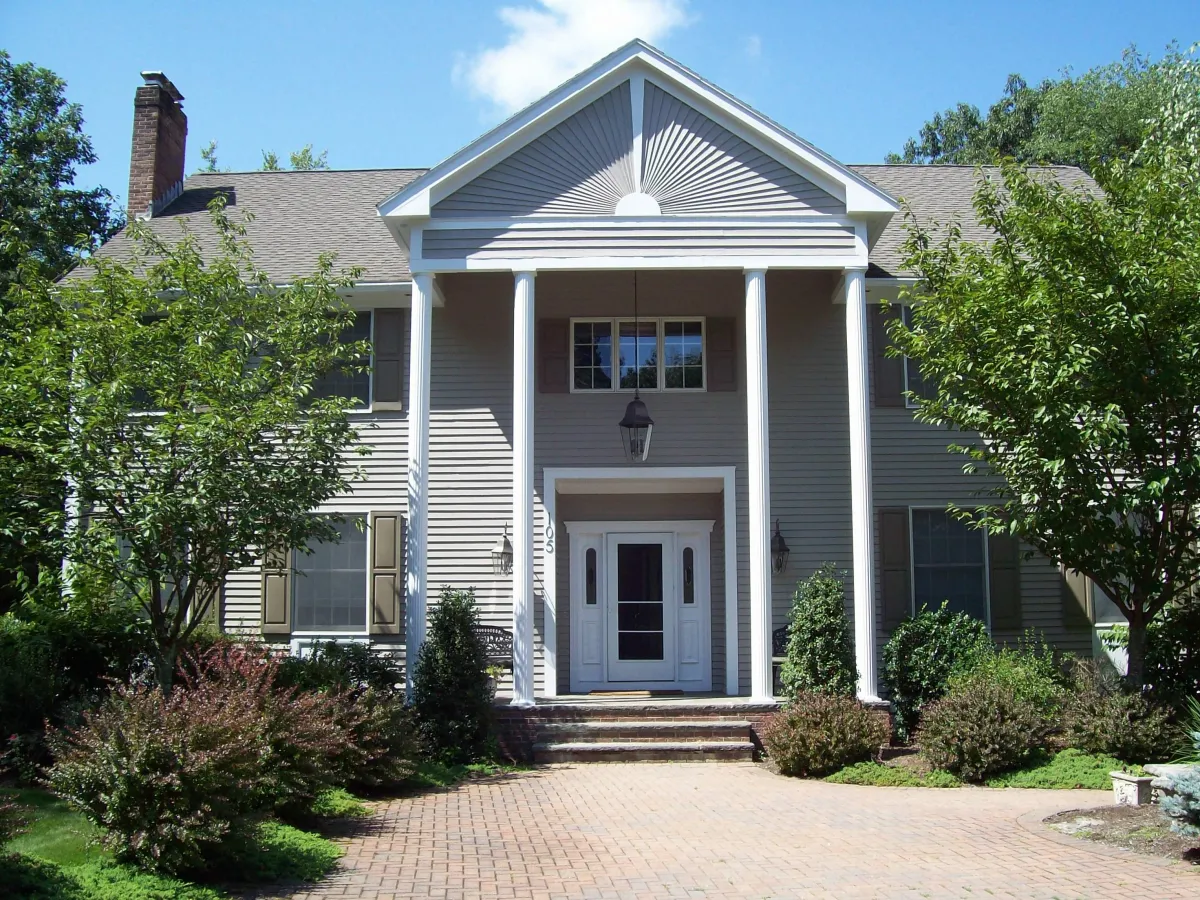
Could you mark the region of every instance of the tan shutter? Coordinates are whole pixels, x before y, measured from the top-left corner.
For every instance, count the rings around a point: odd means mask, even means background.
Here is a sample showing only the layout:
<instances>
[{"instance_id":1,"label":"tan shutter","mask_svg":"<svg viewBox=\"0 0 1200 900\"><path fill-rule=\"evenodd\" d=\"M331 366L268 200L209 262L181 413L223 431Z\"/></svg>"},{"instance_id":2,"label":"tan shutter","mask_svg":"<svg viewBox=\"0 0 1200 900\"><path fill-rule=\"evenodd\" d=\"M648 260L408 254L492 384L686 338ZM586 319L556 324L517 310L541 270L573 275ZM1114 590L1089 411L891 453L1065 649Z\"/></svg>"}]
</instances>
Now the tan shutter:
<instances>
[{"instance_id":1,"label":"tan shutter","mask_svg":"<svg viewBox=\"0 0 1200 900\"><path fill-rule=\"evenodd\" d=\"M705 325L705 351L707 355L707 390L711 392L731 392L737 390L738 382L737 335L736 318L707 318Z\"/></svg>"},{"instance_id":2,"label":"tan shutter","mask_svg":"<svg viewBox=\"0 0 1200 900\"><path fill-rule=\"evenodd\" d=\"M292 612L291 593L292 572L291 567L291 552L279 549L271 549L264 554L262 573L261 604L261 630L263 634L287 635L291 633Z\"/></svg>"},{"instance_id":3,"label":"tan shutter","mask_svg":"<svg viewBox=\"0 0 1200 900\"><path fill-rule=\"evenodd\" d=\"M907 508L883 508L878 511L879 529L881 584L884 629L891 633L910 614L912 609L912 597L910 585L910 561L909 516Z\"/></svg>"},{"instance_id":4,"label":"tan shutter","mask_svg":"<svg viewBox=\"0 0 1200 900\"><path fill-rule=\"evenodd\" d=\"M404 359L404 309L375 309L373 332L373 380L372 391L373 407L377 409L401 409L403 400L402 394Z\"/></svg>"},{"instance_id":5,"label":"tan shutter","mask_svg":"<svg viewBox=\"0 0 1200 900\"><path fill-rule=\"evenodd\" d=\"M569 319L541 319L538 324L537 347L539 391L543 393L567 393L570 389L571 361L570 356L572 350Z\"/></svg>"},{"instance_id":6,"label":"tan shutter","mask_svg":"<svg viewBox=\"0 0 1200 900\"><path fill-rule=\"evenodd\" d=\"M872 306L873 313L870 317L872 328L872 348L871 361L873 372L874 398L876 407L906 407L906 401L904 395L904 359L900 357L887 357L884 350L891 344L886 332L887 324L899 314L899 308L894 306L886 310L881 306Z\"/></svg>"},{"instance_id":7,"label":"tan shutter","mask_svg":"<svg viewBox=\"0 0 1200 900\"><path fill-rule=\"evenodd\" d=\"M371 577L370 630L372 634L400 634L402 614L404 540L404 521L400 512L376 512L371 515L370 544Z\"/></svg>"},{"instance_id":8,"label":"tan shutter","mask_svg":"<svg viewBox=\"0 0 1200 900\"><path fill-rule=\"evenodd\" d=\"M1068 628L1078 628L1090 626L1091 622L1088 600L1088 578L1077 571L1060 567L1062 578L1062 624Z\"/></svg>"},{"instance_id":9,"label":"tan shutter","mask_svg":"<svg viewBox=\"0 0 1200 900\"><path fill-rule=\"evenodd\" d=\"M1020 631L1022 627L1022 616L1020 586L1020 551L1018 538L1009 534L988 533L991 628L995 631Z\"/></svg>"},{"instance_id":10,"label":"tan shutter","mask_svg":"<svg viewBox=\"0 0 1200 900\"><path fill-rule=\"evenodd\" d=\"M220 585L202 582L198 585L194 600L194 609L199 609L207 600L208 606L204 613L202 620L205 624L210 625L218 629L222 627L222 607L223 592Z\"/></svg>"}]
</instances>

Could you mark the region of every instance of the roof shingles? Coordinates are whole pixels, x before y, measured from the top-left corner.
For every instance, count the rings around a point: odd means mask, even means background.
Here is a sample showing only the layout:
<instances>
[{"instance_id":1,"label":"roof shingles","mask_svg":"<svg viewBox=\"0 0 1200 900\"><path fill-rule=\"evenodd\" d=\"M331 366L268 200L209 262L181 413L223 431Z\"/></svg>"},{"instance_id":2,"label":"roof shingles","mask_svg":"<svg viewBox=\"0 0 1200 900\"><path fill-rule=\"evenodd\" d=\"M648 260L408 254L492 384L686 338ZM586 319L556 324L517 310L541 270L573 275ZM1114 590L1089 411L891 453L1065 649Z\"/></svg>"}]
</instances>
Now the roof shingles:
<instances>
[{"instance_id":1,"label":"roof shingles","mask_svg":"<svg viewBox=\"0 0 1200 900\"><path fill-rule=\"evenodd\" d=\"M376 212L376 205L422 174L425 169L385 169L228 173L202 173L188 177L181 195L150 223L167 238L178 233L180 218L205 247L215 244L215 233L206 211L208 202L219 192L230 196L229 213L251 212L255 218L245 226L257 265L279 284L312 272L320 252L334 252L338 268L362 267L362 283L402 282L410 279L407 256ZM971 166L854 165L848 167L899 200L906 201L922 224L958 222L966 240L988 241L990 233L978 223L972 206L977 170ZM900 248L905 238L904 216L899 214L890 222L871 251L870 277L904 276ZM1077 167L1055 166L1043 170L1067 186L1095 190L1095 183ZM103 256L129 257L131 240L123 230L99 251Z\"/></svg>"}]
</instances>

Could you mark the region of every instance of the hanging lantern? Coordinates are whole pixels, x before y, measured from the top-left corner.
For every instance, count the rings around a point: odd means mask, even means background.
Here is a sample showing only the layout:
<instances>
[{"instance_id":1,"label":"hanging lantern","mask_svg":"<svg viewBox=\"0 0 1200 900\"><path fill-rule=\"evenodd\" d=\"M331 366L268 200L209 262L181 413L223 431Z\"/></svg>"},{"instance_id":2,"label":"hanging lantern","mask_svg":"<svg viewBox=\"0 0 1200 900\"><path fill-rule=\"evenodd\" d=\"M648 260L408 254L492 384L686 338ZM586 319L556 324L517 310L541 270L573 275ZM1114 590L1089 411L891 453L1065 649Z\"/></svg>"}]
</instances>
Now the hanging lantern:
<instances>
[{"instance_id":1,"label":"hanging lantern","mask_svg":"<svg viewBox=\"0 0 1200 900\"><path fill-rule=\"evenodd\" d=\"M654 425L653 419L649 415L646 405L635 392L635 398L628 404L623 418L619 423L622 435L624 449L627 459L632 462L644 462L648 457Z\"/></svg>"},{"instance_id":2,"label":"hanging lantern","mask_svg":"<svg viewBox=\"0 0 1200 900\"><path fill-rule=\"evenodd\" d=\"M511 575L513 564L513 548L508 536L506 524L502 538L498 541L492 551L493 572L497 575Z\"/></svg>"},{"instance_id":3,"label":"hanging lantern","mask_svg":"<svg viewBox=\"0 0 1200 900\"><path fill-rule=\"evenodd\" d=\"M633 274L634 325L634 349L635 395L626 408L624 416L619 423L625 456L631 462L645 462L648 457L654 425L645 403L640 397L637 381L640 377L639 348L640 336L638 308L637 273ZM619 376L619 340L618 336L618 378Z\"/></svg>"},{"instance_id":4,"label":"hanging lantern","mask_svg":"<svg viewBox=\"0 0 1200 900\"><path fill-rule=\"evenodd\" d=\"M781 533L779 520L777 519L774 533L771 539L770 545L773 573L782 574L786 569L790 553L789 548Z\"/></svg>"}]
</instances>

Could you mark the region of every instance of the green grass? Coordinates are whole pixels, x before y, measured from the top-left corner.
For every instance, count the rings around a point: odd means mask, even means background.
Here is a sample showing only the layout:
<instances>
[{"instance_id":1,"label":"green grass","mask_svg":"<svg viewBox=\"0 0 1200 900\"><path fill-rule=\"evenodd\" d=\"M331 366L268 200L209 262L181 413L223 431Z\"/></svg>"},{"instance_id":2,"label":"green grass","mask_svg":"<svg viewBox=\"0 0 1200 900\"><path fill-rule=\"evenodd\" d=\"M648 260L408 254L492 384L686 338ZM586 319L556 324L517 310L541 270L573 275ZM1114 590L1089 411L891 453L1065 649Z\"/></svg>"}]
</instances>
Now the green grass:
<instances>
[{"instance_id":1,"label":"green grass","mask_svg":"<svg viewBox=\"0 0 1200 900\"><path fill-rule=\"evenodd\" d=\"M6 790L27 809L28 828L0 849L0 899L20 897L32 900L220 900L227 896L221 889L143 872L113 862L110 855L95 843L99 831L54 795L39 789ZM260 824L254 843L240 850L236 859L221 867L221 876L267 883L277 882L315 881L332 870L344 852L338 845L318 835L273 821ZM343 791L327 801L345 817L347 809L366 808L357 798Z\"/></svg>"},{"instance_id":2,"label":"green grass","mask_svg":"<svg viewBox=\"0 0 1200 900\"><path fill-rule=\"evenodd\" d=\"M93 843L99 834L98 830L81 815L53 794L39 789L5 789L15 801L25 807L28 825L24 832L4 846L4 851L20 853L64 866L71 866L100 861L104 855Z\"/></svg>"},{"instance_id":3,"label":"green grass","mask_svg":"<svg viewBox=\"0 0 1200 900\"><path fill-rule=\"evenodd\" d=\"M1067 749L1052 755L1042 751L1025 767L1002 774L987 780L986 786L996 788L1004 787L1048 789L1107 789L1111 787L1112 781L1109 775L1110 771L1127 771L1133 774L1145 774L1140 766L1127 765L1114 757L1088 754L1075 749Z\"/></svg>"},{"instance_id":4,"label":"green grass","mask_svg":"<svg viewBox=\"0 0 1200 900\"><path fill-rule=\"evenodd\" d=\"M311 812L315 817L330 819L364 818L370 815L371 811L364 801L342 788L332 788L321 793L316 799L311 808Z\"/></svg>"},{"instance_id":5,"label":"green grass","mask_svg":"<svg viewBox=\"0 0 1200 900\"><path fill-rule=\"evenodd\" d=\"M889 766L875 762L862 762L846 767L823 780L831 783L894 787L918 787L945 788L961 786L961 781L950 773L938 770L923 774L899 766Z\"/></svg>"}]
</instances>

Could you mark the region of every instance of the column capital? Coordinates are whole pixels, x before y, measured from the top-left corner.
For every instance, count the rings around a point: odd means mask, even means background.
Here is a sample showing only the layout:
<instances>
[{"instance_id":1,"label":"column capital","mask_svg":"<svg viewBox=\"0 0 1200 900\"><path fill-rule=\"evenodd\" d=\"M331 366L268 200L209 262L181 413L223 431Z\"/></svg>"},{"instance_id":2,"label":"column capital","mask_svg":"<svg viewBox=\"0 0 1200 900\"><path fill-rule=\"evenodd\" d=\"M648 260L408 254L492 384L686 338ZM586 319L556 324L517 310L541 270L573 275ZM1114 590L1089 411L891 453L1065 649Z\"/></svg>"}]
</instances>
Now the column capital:
<instances>
[{"instance_id":1,"label":"column capital","mask_svg":"<svg viewBox=\"0 0 1200 900\"><path fill-rule=\"evenodd\" d=\"M514 276L527 275L531 277L535 277L537 273L536 267L528 266L530 267L523 266L511 268L512 273Z\"/></svg>"},{"instance_id":2,"label":"column capital","mask_svg":"<svg viewBox=\"0 0 1200 900\"><path fill-rule=\"evenodd\" d=\"M843 272L847 275L852 275L856 274L865 276L867 270L867 266L852 265L844 267Z\"/></svg>"},{"instance_id":3,"label":"column capital","mask_svg":"<svg viewBox=\"0 0 1200 900\"><path fill-rule=\"evenodd\" d=\"M765 275L768 270L768 266L756 266L752 267L743 267L744 274L748 276L757 275Z\"/></svg>"}]
</instances>

